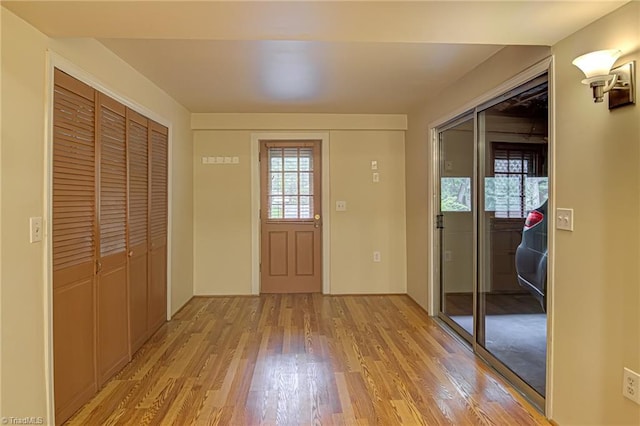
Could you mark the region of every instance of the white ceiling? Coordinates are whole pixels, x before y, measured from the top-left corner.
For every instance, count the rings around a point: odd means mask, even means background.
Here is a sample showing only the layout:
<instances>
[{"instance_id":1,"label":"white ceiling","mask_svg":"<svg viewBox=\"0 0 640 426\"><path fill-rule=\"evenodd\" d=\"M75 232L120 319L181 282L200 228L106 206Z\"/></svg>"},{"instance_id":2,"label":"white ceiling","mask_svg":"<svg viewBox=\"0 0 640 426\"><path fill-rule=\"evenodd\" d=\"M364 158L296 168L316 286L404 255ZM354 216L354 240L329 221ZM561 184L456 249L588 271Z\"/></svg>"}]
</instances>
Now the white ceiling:
<instances>
[{"instance_id":1,"label":"white ceiling","mask_svg":"<svg viewBox=\"0 0 640 426\"><path fill-rule=\"evenodd\" d=\"M2 1L3 5L51 37L89 37L97 39L193 112L314 112L337 113L406 113L413 104L434 95L485 60L506 45L551 45L622 5L627 1L412 1L287 1L106 1L23 1Z\"/></svg>"}]
</instances>

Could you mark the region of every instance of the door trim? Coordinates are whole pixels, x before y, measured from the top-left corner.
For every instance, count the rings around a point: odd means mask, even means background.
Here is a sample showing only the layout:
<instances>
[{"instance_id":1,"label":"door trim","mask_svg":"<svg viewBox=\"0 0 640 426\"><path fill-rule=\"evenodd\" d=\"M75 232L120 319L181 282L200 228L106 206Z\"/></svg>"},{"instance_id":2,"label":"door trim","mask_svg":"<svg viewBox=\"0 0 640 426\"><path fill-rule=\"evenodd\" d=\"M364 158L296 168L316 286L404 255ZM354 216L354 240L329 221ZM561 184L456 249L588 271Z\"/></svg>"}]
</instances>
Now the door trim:
<instances>
[{"instance_id":1,"label":"door trim","mask_svg":"<svg viewBox=\"0 0 640 426\"><path fill-rule=\"evenodd\" d=\"M322 182L322 191L321 195L323 224L322 235L322 294L331 294L330 279L330 224L329 161L330 143L329 132L257 132L251 134L251 259L251 291L253 295L260 295L260 219L260 171L259 152L261 140L321 140Z\"/></svg>"},{"instance_id":2,"label":"door trim","mask_svg":"<svg viewBox=\"0 0 640 426\"><path fill-rule=\"evenodd\" d=\"M43 203L44 225L43 242L45 251L43 255L44 287L44 353L46 409L48 422L55 423L54 375L53 352L53 280L52 257L53 251L51 234L53 182L52 172L53 150L53 109L54 87L54 69L57 68L97 90L164 126L168 128L167 188L167 321L171 319L172 305L171 291L172 285L171 279L172 229L172 177L173 173L172 160L172 122L141 105L123 96L89 72L52 50L48 48L45 53L45 71L44 140L45 147L44 164L44 198Z\"/></svg>"}]
</instances>

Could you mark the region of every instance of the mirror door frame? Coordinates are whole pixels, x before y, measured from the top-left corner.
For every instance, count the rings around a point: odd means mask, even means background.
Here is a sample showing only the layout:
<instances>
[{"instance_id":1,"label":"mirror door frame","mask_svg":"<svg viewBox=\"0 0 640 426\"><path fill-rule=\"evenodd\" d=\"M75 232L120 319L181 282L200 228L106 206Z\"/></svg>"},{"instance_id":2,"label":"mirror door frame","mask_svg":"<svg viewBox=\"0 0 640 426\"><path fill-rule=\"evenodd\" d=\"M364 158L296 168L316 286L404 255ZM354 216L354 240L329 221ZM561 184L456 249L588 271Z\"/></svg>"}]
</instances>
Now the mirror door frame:
<instances>
[{"instance_id":1,"label":"mirror door frame","mask_svg":"<svg viewBox=\"0 0 640 426\"><path fill-rule=\"evenodd\" d=\"M429 154L431 168L428 198L431 202L428 224L430 231L428 235L428 265L431 272L428 278L428 293L430 297L428 305L430 316L445 317L443 321L450 326L453 321L447 319L445 315L440 315L441 307L441 233L436 226L436 219L440 211L440 192L439 183L441 159L440 154L440 132L472 116L474 120L474 138L478 140L478 113L489 105L498 103L512 96L513 90L548 72L548 95L549 99L548 144L549 212L555 212L555 93L553 57L549 57L526 69L516 76L429 125ZM552 417L553 373L553 313L555 228L550 225L548 230L547 305L546 397L542 397L486 350L477 341L477 326L478 254L478 228L474 229L474 307L474 334L469 342L475 353L485 360L502 375L519 388L518 390L548 417ZM478 181L478 149L474 151L474 178L472 182L472 203L474 214L474 220L477 224L479 202L478 198L481 187ZM453 325L453 329L459 332L460 327Z\"/></svg>"}]
</instances>

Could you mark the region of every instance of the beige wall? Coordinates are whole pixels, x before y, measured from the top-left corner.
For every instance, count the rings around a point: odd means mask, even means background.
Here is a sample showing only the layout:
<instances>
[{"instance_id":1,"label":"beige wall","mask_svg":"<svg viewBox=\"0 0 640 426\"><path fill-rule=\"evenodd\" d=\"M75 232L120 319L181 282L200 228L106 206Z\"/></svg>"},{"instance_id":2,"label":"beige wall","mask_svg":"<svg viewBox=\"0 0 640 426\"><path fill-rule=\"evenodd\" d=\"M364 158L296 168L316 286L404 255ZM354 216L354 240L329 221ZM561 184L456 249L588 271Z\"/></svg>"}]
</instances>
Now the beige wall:
<instances>
[{"instance_id":1,"label":"beige wall","mask_svg":"<svg viewBox=\"0 0 640 426\"><path fill-rule=\"evenodd\" d=\"M52 40L3 8L1 25L2 59L2 102L1 165L0 170L2 205L0 230L3 248L0 258L2 291L0 327L2 335L1 353L2 373L0 386L2 397L0 408L3 416L47 416L47 386L45 337L50 325L45 315L46 257L47 235L42 243L29 244L28 225L30 216L45 216L45 136L46 50L51 49L96 78L107 88L171 122L172 129L171 164L173 195L171 206L173 213L171 275L173 286L171 296L174 311L192 296L192 142L189 113L167 95L94 40Z\"/></svg>"},{"instance_id":2,"label":"beige wall","mask_svg":"<svg viewBox=\"0 0 640 426\"><path fill-rule=\"evenodd\" d=\"M357 293L405 293L406 287L405 213L404 184L404 129L405 120L391 118L393 129L357 130L315 129L310 126L321 124L351 129L371 126L371 117L334 116L329 118L318 115L292 114L286 118L296 132L328 132L329 136L330 264L330 291L334 294ZM268 115L233 115L233 121L225 121L225 115L212 114L209 118L198 114L198 128L207 126L224 128L239 127L244 130L196 130L194 138L194 219L195 245L194 282L195 294L251 294L252 235L251 230L251 168L257 163L250 158L252 133L265 131L262 127L270 128ZM204 165L200 158L204 156L239 156L239 165ZM370 160L378 160L381 181L375 185L371 180ZM335 212L335 200L347 200L348 208L347 212ZM381 251L382 260L379 264L372 261L373 250ZM289 129L276 132L287 133Z\"/></svg>"},{"instance_id":3,"label":"beige wall","mask_svg":"<svg viewBox=\"0 0 640 426\"><path fill-rule=\"evenodd\" d=\"M194 140L194 291L195 295L242 294L251 294L251 143L251 131L194 131ZM202 165L201 156L238 156L240 162L236 165Z\"/></svg>"},{"instance_id":4,"label":"beige wall","mask_svg":"<svg viewBox=\"0 0 640 426\"><path fill-rule=\"evenodd\" d=\"M428 219L433 207L431 201L427 197L431 183L432 167L432 154L430 145L429 124L446 117L453 118L452 114L463 112L462 107L537 62L549 56L549 48L521 46L504 48L468 75L450 85L439 94L425 95L425 103L418 106L409 114L405 145L407 209L407 293L425 309L429 310L430 298L428 292L429 264L431 250L429 244L430 231Z\"/></svg>"},{"instance_id":5,"label":"beige wall","mask_svg":"<svg viewBox=\"0 0 640 426\"><path fill-rule=\"evenodd\" d=\"M404 177L405 173L404 154L404 131L331 131L330 138L331 250L331 294L406 293L406 234ZM378 161L379 183L372 183L371 160ZM335 212L335 203L339 199L347 202L347 211ZM381 263L373 263L373 251L381 251Z\"/></svg>"},{"instance_id":6,"label":"beige wall","mask_svg":"<svg viewBox=\"0 0 640 426\"><path fill-rule=\"evenodd\" d=\"M580 84L583 74L570 63L575 57L590 51L608 48L621 48L626 55L617 63L640 59L640 3L633 2L556 44L552 49L555 56L556 99L556 206L574 209L574 232L557 231L556 235L555 284L552 292L555 351L553 355L553 417L562 425L640 424L640 407L621 395L623 366L640 372L640 278L638 266L640 257L640 129L640 105L609 111L606 104L593 104L589 87Z\"/></svg>"}]
</instances>

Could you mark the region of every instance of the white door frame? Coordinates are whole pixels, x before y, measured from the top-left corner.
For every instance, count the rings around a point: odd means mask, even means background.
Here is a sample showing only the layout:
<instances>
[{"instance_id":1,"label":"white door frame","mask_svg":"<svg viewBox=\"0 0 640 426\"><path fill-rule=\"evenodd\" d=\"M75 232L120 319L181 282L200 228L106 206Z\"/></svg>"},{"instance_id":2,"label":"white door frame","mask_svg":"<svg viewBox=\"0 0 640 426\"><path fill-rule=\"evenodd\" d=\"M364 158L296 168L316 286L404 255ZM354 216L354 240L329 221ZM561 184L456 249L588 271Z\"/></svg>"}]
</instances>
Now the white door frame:
<instances>
[{"instance_id":1,"label":"white door frame","mask_svg":"<svg viewBox=\"0 0 640 426\"><path fill-rule=\"evenodd\" d=\"M321 193L322 209L322 294L330 294L330 225L329 164L330 141L328 132L259 132L251 134L251 253L252 257L251 268L251 287L253 296L260 294L260 186L260 171L259 152L261 140L321 140L322 176L322 189Z\"/></svg>"}]
</instances>

